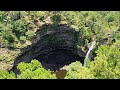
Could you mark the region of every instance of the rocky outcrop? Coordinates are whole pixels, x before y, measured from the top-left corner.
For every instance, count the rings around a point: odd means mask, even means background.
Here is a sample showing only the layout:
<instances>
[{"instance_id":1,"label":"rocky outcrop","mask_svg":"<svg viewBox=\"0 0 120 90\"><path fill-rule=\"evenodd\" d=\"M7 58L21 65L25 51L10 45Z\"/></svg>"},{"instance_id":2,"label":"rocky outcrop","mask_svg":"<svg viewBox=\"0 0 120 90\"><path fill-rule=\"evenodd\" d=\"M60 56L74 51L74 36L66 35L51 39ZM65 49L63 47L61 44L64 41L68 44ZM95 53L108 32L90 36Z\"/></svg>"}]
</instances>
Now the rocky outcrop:
<instances>
[{"instance_id":1,"label":"rocky outcrop","mask_svg":"<svg viewBox=\"0 0 120 90\"><path fill-rule=\"evenodd\" d=\"M59 68L63 66L63 64L69 64L73 61L78 60L82 62L84 61L82 61L85 56L85 51L84 53L81 49L77 49L76 46L78 42L78 32L74 30L75 29L68 27L70 26L63 24L65 25L54 25L50 24L48 25L44 25L35 33L37 34L33 41L32 45L27 47L28 48L24 49L20 56L18 57L14 63L14 68L18 63L23 62L29 62L33 59L36 59L40 61L46 69L50 69L53 70ZM49 67L54 67L54 69L52 68ZM57 63L57 67L56 65Z\"/></svg>"}]
</instances>

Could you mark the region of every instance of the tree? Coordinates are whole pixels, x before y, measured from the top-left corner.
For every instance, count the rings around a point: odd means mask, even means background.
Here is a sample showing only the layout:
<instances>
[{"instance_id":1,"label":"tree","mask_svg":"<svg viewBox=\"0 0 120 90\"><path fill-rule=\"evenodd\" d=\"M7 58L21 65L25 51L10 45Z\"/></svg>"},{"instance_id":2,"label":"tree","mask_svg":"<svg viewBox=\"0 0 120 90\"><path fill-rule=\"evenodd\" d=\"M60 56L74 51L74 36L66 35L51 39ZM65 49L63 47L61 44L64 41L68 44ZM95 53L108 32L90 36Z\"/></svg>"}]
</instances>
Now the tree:
<instances>
[{"instance_id":1,"label":"tree","mask_svg":"<svg viewBox=\"0 0 120 90\"><path fill-rule=\"evenodd\" d=\"M73 63L68 66L68 70L67 74L65 78L68 79L94 79L92 78L97 79L119 79L120 77L120 52L118 44L119 45L118 41L117 43L116 41L113 45L109 46L103 45L99 46L95 53L96 53L96 58L95 56L94 61L87 60L87 67L83 67L81 63L79 62L78 61Z\"/></svg>"},{"instance_id":2,"label":"tree","mask_svg":"<svg viewBox=\"0 0 120 90\"><path fill-rule=\"evenodd\" d=\"M19 64L17 68L20 70L21 74L16 76L19 78L17 79L56 79L56 77L54 74L52 75L49 69L48 71L43 68L40 62L36 60L32 60L31 63L25 63L23 62Z\"/></svg>"},{"instance_id":3,"label":"tree","mask_svg":"<svg viewBox=\"0 0 120 90\"><path fill-rule=\"evenodd\" d=\"M96 52L96 56L97 55L94 60L93 62L89 62L92 64L88 64L91 66L88 66L91 70L96 78L105 79L111 79L120 78L120 66L119 68L120 60L120 55L119 57L120 53L119 48L115 47L116 46L111 46L101 45Z\"/></svg>"},{"instance_id":4,"label":"tree","mask_svg":"<svg viewBox=\"0 0 120 90\"><path fill-rule=\"evenodd\" d=\"M0 79L56 79L56 78L55 74L51 74L50 70L45 70L42 66L40 62L36 60L32 60L30 63L26 63L22 62L19 64L18 64L17 68L19 69L21 73L19 75L15 75L15 73L11 71L10 74L8 71L0 70Z\"/></svg>"},{"instance_id":5,"label":"tree","mask_svg":"<svg viewBox=\"0 0 120 90\"><path fill-rule=\"evenodd\" d=\"M36 35L34 31L30 31L30 30L25 33L27 39L30 40Z\"/></svg>"},{"instance_id":6,"label":"tree","mask_svg":"<svg viewBox=\"0 0 120 90\"><path fill-rule=\"evenodd\" d=\"M12 72L10 72L10 73L4 70L0 70L0 79L15 79L15 74Z\"/></svg>"},{"instance_id":7,"label":"tree","mask_svg":"<svg viewBox=\"0 0 120 90\"><path fill-rule=\"evenodd\" d=\"M68 66L68 71L66 75L65 79L93 79L94 77L94 76L88 68L81 66L83 65L79 62L77 61L73 63Z\"/></svg>"}]
</instances>

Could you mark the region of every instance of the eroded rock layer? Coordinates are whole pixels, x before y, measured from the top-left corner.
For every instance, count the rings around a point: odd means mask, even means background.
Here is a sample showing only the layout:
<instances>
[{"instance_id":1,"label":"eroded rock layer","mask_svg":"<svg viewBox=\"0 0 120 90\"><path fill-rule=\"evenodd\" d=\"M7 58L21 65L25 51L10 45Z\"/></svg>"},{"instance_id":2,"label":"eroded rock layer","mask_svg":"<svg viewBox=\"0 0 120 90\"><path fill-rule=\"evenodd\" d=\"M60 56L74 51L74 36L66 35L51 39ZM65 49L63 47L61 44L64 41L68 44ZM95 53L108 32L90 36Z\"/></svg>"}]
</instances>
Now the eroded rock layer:
<instances>
[{"instance_id":1,"label":"eroded rock layer","mask_svg":"<svg viewBox=\"0 0 120 90\"><path fill-rule=\"evenodd\" d=\"M36 38L33 40L33 44L24 50L21 54L16 60L14 63L14 68L16 67L18 63L23 62L29 62L33 59L35 59L39 60L42 64L44 68L52 70L57 70L65 65L69 64L77 60L83 63L83 60L85 56L85 51L84 53L81 49L77 49L76 47L78 43L78 32L71 28L67 25L43 25L37 32Z\"/></svg>"}]
</instances>

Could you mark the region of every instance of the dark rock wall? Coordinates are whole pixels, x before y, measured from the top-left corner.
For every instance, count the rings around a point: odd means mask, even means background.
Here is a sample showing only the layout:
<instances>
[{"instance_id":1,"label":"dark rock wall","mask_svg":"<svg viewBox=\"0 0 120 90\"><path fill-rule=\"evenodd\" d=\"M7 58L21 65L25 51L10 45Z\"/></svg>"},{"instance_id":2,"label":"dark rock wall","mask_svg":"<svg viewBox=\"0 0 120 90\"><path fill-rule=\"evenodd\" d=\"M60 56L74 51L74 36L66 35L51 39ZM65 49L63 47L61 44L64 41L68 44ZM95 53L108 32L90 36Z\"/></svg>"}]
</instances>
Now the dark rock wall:
<instances>
[{"instance_id":1,"label":"dark rock wall","mask_svg":"<svg viewBox=\"0 0 120 90\"><path fill-rule=\"evenodd\" d=\"M71 59L71 62L72 61L76 61L74 60L79 58L78 57L84 58L85 56L85 52L83 52L83 51L79 49L79 51L76 47L76 46L78 42L78 37L76 36L78 32L77 32L73 29L66 25L53 25L49 24L51 25L44 25L35 33L37 34L35 39L33 39L33 44L25 49L24 48L24 52L22 52L20 56L17 58L15 62L14 61L15 67L18 63L23 62L29 62L33 59L42 59L41 62L44 59L48 61L50 61L46 59L52 58L51 62L53 62L53 57L56 55L55 59L57 59L56 63L57 62L58 62L62 60L65 61L68 56L69 58L67 59ZM71 58L76 58L74 59ZM49 55L50 54L52 55Z\"/></svg>"}]
</instances>

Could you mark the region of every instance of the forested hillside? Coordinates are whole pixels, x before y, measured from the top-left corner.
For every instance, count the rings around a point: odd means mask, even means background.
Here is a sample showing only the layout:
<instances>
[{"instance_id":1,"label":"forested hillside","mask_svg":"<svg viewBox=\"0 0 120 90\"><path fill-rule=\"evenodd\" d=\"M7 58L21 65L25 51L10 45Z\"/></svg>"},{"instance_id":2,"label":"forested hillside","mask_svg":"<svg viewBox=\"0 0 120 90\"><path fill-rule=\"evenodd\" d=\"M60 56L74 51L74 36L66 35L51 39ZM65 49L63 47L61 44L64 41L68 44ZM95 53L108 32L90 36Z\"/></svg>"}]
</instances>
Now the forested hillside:
<instances>
[{"instance_id":1,"label":"forested hillside","mask_svg":"<svg viewBox=\"0 0 120 90\"><path fill-rule=\"evenodd\" d=\"M20 71L19 75L15 73L11 70L14 65L14 62L18 56L22 53L25 48L30 46L34 42L36 37L37 37L37 33L41 28L44 25L50 24L54 25L60 25L64 24L72 28L77 32L79 32L78 35L78 42L75 48L80 49L87 54L88 51L92 42L96 40L96 44L92 52L92 58L88 58L86 61L86 66L83 66L83 64L77 60L68 65L66 70L67 70L66 74L64 78L67 79L120 79L120 11L0 11L0 79L55 79L57 78L56 74L50 73L53 71L47 70L43 67L39 61L35 60L35 59L28 63L23 62L19 63L17 67Z\"/></svg>"}]
</instances>

